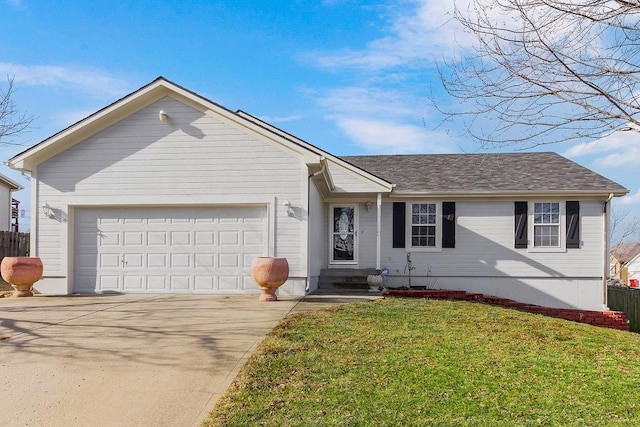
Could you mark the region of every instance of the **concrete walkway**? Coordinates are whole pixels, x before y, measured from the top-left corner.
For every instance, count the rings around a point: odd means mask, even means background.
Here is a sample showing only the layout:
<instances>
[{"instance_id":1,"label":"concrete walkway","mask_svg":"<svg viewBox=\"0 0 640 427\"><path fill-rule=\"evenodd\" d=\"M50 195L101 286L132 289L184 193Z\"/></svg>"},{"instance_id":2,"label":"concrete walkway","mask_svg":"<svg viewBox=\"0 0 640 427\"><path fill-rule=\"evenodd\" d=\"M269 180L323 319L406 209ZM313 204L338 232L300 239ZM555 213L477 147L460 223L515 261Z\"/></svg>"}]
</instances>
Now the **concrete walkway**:
<instances>
[{"instance_id":1,"label":"concrete walkway","mask_svg":"<svg viewBox=\"0 0 640 427\"><path fill-rule=\"evenodd\" d=\"M253 349L282 318L291 313L322 308L341 303L373 298L367 295L322 295L302 297L282 297L278 303L260 303L255 296L118 295L107 296L10 298L0 298L0 393L4 399L0 415L0 426L198 426L206 417L219 395L226 390Z\"/></svg>"}]
</instances>

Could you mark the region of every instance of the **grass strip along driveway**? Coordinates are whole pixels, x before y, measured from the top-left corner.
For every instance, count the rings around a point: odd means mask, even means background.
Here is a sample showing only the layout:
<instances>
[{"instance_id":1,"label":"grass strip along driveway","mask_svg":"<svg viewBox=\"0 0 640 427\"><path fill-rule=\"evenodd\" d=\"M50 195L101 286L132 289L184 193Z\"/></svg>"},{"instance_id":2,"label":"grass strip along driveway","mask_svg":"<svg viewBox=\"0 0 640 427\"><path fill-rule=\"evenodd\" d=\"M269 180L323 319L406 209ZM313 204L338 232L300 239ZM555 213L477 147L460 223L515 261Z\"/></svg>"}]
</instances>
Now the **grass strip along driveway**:
<instances>
[{"instance_id":1,"label":"grass strip along driveway","mask_svg":"<svg viewBox=\"0 0 640 427\"><path fill-rule=\"evenodd\" d=\"M306 425L484 426L517 425L640 425L640 335L605 329L477 303L425 300L386 300L352 304L325 310L289 316L266 338L211 414L206 425Z\"/></svg>"}]
</instances>

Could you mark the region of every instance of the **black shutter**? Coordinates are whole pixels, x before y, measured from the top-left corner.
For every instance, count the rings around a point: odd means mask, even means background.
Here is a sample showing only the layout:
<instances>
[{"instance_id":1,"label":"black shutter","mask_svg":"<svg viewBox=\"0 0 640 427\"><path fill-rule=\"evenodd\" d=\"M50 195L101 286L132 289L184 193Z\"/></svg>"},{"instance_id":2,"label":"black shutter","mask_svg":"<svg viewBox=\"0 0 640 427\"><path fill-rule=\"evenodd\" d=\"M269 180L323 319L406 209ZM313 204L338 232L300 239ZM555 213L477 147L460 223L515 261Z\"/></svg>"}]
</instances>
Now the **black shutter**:
<instances>
[{"instance_id":1,"label":"black shutter","mask_svg":"<svg viewBox=\"0 0 640 427\"><path fill-rule=\"evenodd\" d=\"M527 219L528 213L527 202L514 202L515 224L515 248L527 248L528 241L527 230Z\"/></svg>"},{"instance_id":2,"label":"black shutter","mask_svg":"<svg viewBox=\"0 0 640 427\"><path fill-rule=\"evenodd\" d=\"M566 248L580 248L579 211L580 211L579 205L579 201L566 201Z\"/></svg>"},{"instance_id":3,"label":"black shutter","mask_svg":"<svg viewBox=\"0 0 640 427\"><path fill-rule=\"evenodd\" d=\"M406 221L405 206L406 204L403 202L393 202L393 234L392 238L393 242L393 248L405 248L405 225Z\"/></svg>"},{"instance_id":4,"label":"black shutter","mask_svg":"<svg viewBox=\"0 0 640 427\"><path fill-rule=\"evenodd\" d=\"M455 248L455 202L442 202L442 248Z\"/></svg>"}]
</instances>

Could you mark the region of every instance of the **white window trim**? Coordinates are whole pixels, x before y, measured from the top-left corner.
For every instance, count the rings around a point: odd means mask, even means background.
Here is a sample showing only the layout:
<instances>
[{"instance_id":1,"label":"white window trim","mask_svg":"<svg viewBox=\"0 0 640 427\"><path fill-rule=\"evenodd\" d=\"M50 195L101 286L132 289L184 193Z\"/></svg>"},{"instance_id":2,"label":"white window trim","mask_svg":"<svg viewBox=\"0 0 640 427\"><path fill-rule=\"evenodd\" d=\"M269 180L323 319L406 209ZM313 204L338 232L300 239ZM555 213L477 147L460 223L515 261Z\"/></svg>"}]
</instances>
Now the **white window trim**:
<instances>
[{"instance_id":1,"label":"white window trim","mask_svg":"<svg viewBox=\"0 0 640 427\"><path fill-rule=\"evenodd\" d=\"M533 200L528 203L528 240L527 251L535 253L557 253L566 252L566 201L552 200ZM534 244L535 240L534 233L534 220L535 204L537 203L559 203L559 209L560 220L559 227L559 247L535 247Z\"/></svg>"},{"instance_id":2,"label":"white window trim","mask_svg":"<svg viewBox=\"0 0 640 427\"><path fill-rule=\"evenodd\" d=\"M431 200L418 200L407 202L406 217L406 231L405 240L407 243L405 247L407 251L418 252L442 252L442 204L443 203ZM427 203L436 205L436 243L435 247L412 246L412 206L415 204L427 204Z\"/></svg>"}]
</instances>

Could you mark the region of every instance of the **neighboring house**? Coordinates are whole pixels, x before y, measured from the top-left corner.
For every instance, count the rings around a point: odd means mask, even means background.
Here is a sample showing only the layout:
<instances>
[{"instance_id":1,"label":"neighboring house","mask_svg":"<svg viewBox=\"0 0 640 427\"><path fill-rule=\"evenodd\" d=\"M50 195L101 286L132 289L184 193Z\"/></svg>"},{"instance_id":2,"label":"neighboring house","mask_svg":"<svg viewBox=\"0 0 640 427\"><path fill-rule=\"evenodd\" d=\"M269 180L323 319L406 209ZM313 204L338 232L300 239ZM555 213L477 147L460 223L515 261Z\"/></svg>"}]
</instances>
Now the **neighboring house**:
<instances>
[{"instance_id":1,"label":"neighboring house","mask_svg":"<svg viewBox=\"0 0 640 427\"><path fill-rule=\"evenodd\" d=\"M8 165L32 175L32 252L43 259L46 275L35 287L44 294L95 292L258 293L249 273L254 256L286 256L290 265L290 277L279 294L301 295L316 290L321 270L328 268L389 268L389 284L406 285L406 255L411 252L413 285L437 281L438 288L471 290L546 306L601 309L606 302L606 277L608 273L608 210L610 198L627 194L627 189L555 153L545 153L337 157L241 111L234 112L160 77L149 84L10 159Z\"/></svg>"},{"instance_id":2,"label":"neighboring house","mask_svg":"<svg viewBox=\"0 0 640 427\"><path fill-rule=\"evenodd\" d=\"M615 246L611 251L611 269L610 274L612 279L615 279L628 286L629 284L629 278L640 279L640 243L633 242L631 243L625 243Z\"/></svg>"},{"instance_id":3,"label":"neighboring house","mask_svg":"<svg viewBox=\"0 0 640 427\"><path fill-rule=\"evenodd\" d=\"M0 231L17 231L17 223L13 224L12 220L17 222L17 218L12 214L16 213L14 210L17 201L12 197L12 193L23 189L24 187L4 175L0 174Z\"/></svg>"}]
</instances>

